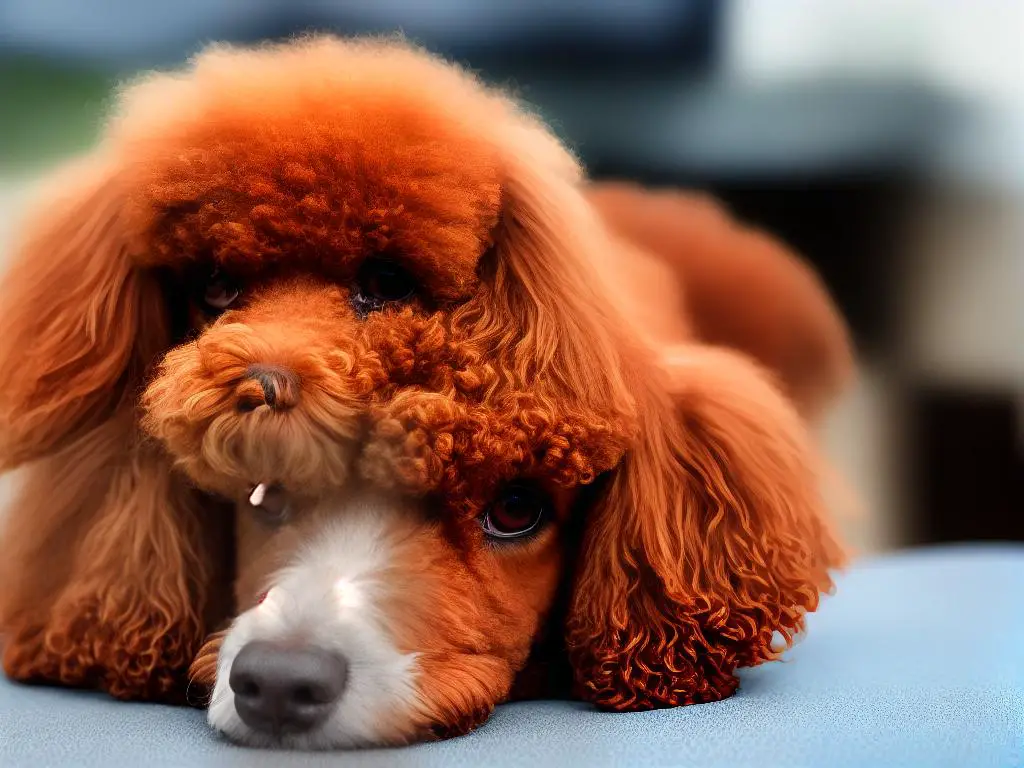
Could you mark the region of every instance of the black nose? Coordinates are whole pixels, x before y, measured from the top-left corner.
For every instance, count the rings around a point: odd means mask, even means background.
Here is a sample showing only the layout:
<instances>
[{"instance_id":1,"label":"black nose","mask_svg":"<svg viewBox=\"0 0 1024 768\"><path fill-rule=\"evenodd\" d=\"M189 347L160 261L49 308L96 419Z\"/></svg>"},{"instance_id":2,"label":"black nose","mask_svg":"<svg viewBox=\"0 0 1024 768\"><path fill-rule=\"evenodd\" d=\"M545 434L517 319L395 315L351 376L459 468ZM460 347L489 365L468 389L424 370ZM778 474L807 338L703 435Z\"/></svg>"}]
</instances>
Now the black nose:
<instances>
[{"instance_id":1,"label":"black nose","mask_svg":"<svg viewBox=\"0 0 1024 768\"><path fill-rule=\"evenodd\" d=\"M239 408L244 411L252 411L264 404L274 410L285 410L296 404L298 398L299 386L297 377L293 372L282 367L270 365L251 365L246 371L245 378L239 389Z\"/></svg>"},{"instance_id":2,"label":"black nose","mask_svg":"<svg viewBox=\"0 0 1024 768\"><path fill-rule=\"evenodd\" d=\"M323 723L334 709L343 692L347 679L347 664L340 655L312 647L288 648L265 641L253 641L244 646L233 661L229 676L229 685L235 695L235 707L242 721L255 730L276 734L306 732Z\"/></svg>"}]
</instances>

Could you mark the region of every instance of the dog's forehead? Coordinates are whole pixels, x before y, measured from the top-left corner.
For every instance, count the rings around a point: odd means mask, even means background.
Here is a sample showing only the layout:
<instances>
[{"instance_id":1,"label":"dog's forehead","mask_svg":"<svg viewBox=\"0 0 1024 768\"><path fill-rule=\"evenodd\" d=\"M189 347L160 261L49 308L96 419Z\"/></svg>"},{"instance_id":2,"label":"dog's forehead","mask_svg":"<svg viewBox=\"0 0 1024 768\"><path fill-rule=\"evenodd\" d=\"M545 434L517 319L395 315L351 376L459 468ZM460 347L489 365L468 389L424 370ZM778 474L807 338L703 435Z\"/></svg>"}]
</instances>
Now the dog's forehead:
<instances>
[{"instance_id":1,"label":"dog's forehead","mask_svg":"<svg viewBox=\"0 0 1024 768\"><path fill-rule=\"evenodd\" d=\"M465 95L449 104L444 93L431 93L409 82L378 88L360 79L333 80L302 68L291 82L276 78L257 93L249 91L254 74L205 83L198 72L184 87L177 81L167 81L168 97L179 109L161 121L150 115L132 122L128 113L122 127L123 149L129 161L129 214L142 238L145 257L163 265L201 257L232 265L315 257L327 267L344 269L373 252L412 260L436 279L443 298L463 296L474 287L476 262L488 246L499 216L501 193L499 151L480 124L487 101L482 99L479 116L467 110ZM153 101L127 100L126 109L143 109ZM239 83L246 83L246 93L238 94ZM145 86L157 91L159 82Z\"/></svg>"}]
</instances>

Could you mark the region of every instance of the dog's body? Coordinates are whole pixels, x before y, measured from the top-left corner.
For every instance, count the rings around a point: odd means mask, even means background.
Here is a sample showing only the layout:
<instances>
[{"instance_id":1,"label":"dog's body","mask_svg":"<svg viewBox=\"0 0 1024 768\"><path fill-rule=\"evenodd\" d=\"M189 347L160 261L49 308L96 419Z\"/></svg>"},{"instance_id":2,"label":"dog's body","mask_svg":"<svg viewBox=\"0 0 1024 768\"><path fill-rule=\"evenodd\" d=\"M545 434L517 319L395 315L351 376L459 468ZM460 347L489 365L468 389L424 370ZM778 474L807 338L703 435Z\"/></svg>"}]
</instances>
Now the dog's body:
<instances>
[{"instance_id":1,"label":"dog's body","mask_svg":"<svg viewBox=\"0 0 1024 768\"><path fill-rule=\"evenodd\" d=\"M586 186L574 161L541 124L461 72L399 44L317 39L258 51L214 50L185 75L154 77L131 89L103 147L72 173L32 226L7 281L0 365L1 465L32 463L5 530L0 616L5 671L13 677L101 687L120 697L176 698L187 675L213 687L210 723L241 742L316 747L398 742L465 732L509 696L550 694L568 670L569 692L607 708L625 710L715 700L736 690L735 667L776 657L775 634L791 640L842 558L824 517L808 426L849 373L846 333L823 289L806 267L769 238L743 229L705 200L618 186Z\"/></svg>"},{"instance_id":2,"label":"dog's body","mask_svg":"<svg viewBox=\"0 0 1024 768\"><path fill-rule=\"evenodd\" d=\"M613 232L626 240L612 268L610 281L629 304L628 312L643 333L654 335L656 346L669 347L699 338L702 342L742 350L774 373L778 382L809 423L815 423L849 383L854 367L847 330L818 275L774 237L734 220L723 207L705 195L671 190L649 190L622 183L595 183L588 188L587 196Z\"/></svg>"}]
</instances>

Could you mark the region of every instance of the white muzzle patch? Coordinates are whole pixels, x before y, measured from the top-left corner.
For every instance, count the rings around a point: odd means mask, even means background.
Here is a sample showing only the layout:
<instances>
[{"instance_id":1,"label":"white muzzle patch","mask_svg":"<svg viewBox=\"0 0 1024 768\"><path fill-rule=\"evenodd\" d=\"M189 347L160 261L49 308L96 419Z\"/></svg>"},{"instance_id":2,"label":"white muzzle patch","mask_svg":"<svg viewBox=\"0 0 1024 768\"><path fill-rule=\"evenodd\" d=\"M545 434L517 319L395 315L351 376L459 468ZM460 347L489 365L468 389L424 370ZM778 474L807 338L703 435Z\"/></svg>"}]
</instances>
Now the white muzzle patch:
<instances>
[{"instance_id":1,"label":"white muzzle patch","mask_svg":"<svg viewBox=\"0 0 1024 768\"><path fill-rule=\"evenodd\" d=\"M386 630L378 609L386 586L380 575L390 566L389 523L398 513L391 502L370 495L334 504L329 523L297 553L292 563L273 577L264 601L237 617L224 640L219 653L217 679L208 712L209 724L236 742L256 746L277 746L300 749L321 749L379 744L397 730L394 719L407 717L415 697L415 654L401 654ZM239 717L229 679L232 663L245 644L254 641L284 642L340 654L348 665L348 681L332 713L322 724L305 733L276 736L250 727Z\"/></svg>"}]
</instances>

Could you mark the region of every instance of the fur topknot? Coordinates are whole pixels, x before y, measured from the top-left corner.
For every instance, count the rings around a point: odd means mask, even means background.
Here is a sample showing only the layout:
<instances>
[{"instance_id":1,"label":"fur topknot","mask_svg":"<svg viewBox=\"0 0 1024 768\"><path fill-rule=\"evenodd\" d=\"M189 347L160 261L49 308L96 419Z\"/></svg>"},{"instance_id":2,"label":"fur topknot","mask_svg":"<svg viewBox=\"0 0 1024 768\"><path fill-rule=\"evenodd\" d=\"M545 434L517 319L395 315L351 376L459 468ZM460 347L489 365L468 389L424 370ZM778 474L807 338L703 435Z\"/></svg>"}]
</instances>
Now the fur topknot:
<instances>
[{"instance_id":1,"label":"fur topknot","mask_svg":"<svg viewBox=\"0 0 1024 768\"><path fill-rule=\"evenodd\" d=\"M208 254L231 269L246 271L302 256L345 278L346 267L367 251L416 253L419 274L440 300L465 299L475 287L475 265L491 242L500 207L500 157L481 126L508 121L509 102L488 94L468 76L394 43L363 43L348 47L322 37L294 46L276 46L257 51L215 50L203 54L186 75L156 75L127 90L110 133L111 146L132 165L125 182L132 225L144 245L139 256L152 264L175 263L184 254ZM465 120L472 106L484 112L480 125Z\"/></svg>"}]
</instances>

